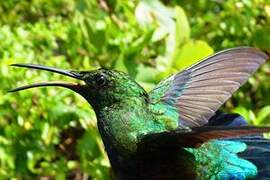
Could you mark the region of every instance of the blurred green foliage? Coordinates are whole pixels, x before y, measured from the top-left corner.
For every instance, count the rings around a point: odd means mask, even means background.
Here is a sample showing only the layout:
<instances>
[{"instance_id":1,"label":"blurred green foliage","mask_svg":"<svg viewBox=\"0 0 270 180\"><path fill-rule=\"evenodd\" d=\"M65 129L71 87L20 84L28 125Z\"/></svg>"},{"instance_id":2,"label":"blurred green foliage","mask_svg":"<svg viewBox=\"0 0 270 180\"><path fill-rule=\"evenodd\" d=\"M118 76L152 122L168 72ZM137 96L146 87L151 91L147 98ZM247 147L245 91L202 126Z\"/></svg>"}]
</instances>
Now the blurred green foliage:
<instances>
[{"instance_id":1,"label":"blurred green foliage","mask_svg":"<svg viewBox=\"0 0 270 180\"><path fill-rule=\"evenodd\" d=\"M241 45L246 45L258 47L270 53L270 2L266 0L222 0L218 1L194 0L173 1L143 0L124 1L116 0L34 0L28 1L6 0L0 2L0 78L1 82L0 99L0 179L12 178L19 179L34 179L39 177L61 179L80 177L81 178L108 179L110 176L109 163L97 130L94 112L83 99L69 90L53 88L42 88L11 94L6 93L8 89L31 82L70 79L50 73L11 68L7 65L14 63L33 63L69 69L87 70L102 67L117 69L128 73L148 90L152 88L157 82L171 74L176 72L218 50ZM270 124L270 85L269 81L270 65L269 60L231 100L226 103L224 110L240 113L248 119L251 124Z\"/></svg>"}]
</instances>

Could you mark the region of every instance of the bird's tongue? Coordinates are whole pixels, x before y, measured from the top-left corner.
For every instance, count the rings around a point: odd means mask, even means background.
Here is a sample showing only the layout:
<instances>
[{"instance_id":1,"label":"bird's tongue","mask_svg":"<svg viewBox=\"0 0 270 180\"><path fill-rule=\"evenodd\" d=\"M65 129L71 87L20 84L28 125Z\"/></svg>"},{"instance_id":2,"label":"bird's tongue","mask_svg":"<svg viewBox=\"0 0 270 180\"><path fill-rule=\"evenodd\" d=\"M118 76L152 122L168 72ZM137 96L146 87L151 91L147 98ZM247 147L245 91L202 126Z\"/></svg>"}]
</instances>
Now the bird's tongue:
<instances>
[{"instance_id":1,"label":"bird's tongue","mask_svg":"<svg viewBox=\"0 0 270 180\"><path fill-rule=\"evenodd\" d=\"M14 92L23 90L37 87L52 86L58 86L67 88L73 90L77 92L79 92L83 85L73 83L57 82L43 82L39 83L36 83L28 85L22 86L9 90L8 92Z\"/></svg>"}]
</instances>

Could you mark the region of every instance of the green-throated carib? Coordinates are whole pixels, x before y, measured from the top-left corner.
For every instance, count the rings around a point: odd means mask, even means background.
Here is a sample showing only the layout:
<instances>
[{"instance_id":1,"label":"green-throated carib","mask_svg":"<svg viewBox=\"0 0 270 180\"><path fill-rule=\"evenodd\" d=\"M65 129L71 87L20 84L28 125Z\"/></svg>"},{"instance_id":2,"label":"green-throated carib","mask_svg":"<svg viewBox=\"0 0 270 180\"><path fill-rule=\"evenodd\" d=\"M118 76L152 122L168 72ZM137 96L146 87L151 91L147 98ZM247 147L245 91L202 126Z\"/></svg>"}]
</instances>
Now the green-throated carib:
<instances>
[{"instance_id":1,"label":"green-throated carib","mask_svg":"<svg viewBox=\"0 0 270 180\"><path fill-rule=\"evenodd\" d=\"M117 179L229 179L270 178L270 141L263 138L260 134L270 131L270 127L260 127L248 126L241 116L234 114L224 114L217 111L220 107L259 67L269 57L258 49L246 47L240 47L223 51L213 55L170 77L161 82L151 91L147 92L137 83L124 73L113 70L101 69L90 71L70 71L32 64L13 64L12 66L22 67L50 71L81 80L82 84L55 82L38 83L21 87L11 90L12 92L35 87L48 86L61 86L72 90L80 94L88 101L95 111L97 118L98 127L111 163L114 172Z\"/></svg>"}]
</instances>

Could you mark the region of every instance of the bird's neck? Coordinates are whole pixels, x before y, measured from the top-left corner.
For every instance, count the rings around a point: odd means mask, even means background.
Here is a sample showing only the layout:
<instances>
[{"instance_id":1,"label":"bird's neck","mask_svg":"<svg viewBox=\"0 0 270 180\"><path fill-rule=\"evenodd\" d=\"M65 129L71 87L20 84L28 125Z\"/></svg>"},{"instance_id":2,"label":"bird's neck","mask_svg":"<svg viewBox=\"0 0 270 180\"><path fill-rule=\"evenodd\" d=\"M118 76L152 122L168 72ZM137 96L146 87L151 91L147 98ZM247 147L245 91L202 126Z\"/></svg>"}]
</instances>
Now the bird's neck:
<instances>
[{"instance_id":1,"label":"bird's neck","mask_svg":"<svg viewBox=\"0 0 270 180\"><path fill-rule=\"evenodd\" d=\"M98 127L107 152L111 163L114 170L117 169L121 169L121 171L128 171L136 169L134 166L136 166L134 162L136 158L137 151L137 147L139 140L140 135L141 135L153 132L159 132L165 130L162 124L158 123L153 115L148 110L148 104L141 99L137 98L132 99L128 99L127 101L121 101L121 103L116 103L111 106L106 106L96 111L97 116L98 120Z\"/></svg>"},{"instance_id":2,"label":"bird's neck","mask_svg":"<svg viewBox=\"0 0 270 180\"><path fill-rule=\"evenodd\" d=\"M155 133L165 131L167 127L162 123L156 119L155 115L151 112L149 108L149 104L142 99L138 98L129 98L128 100L124 100L118 103L116 103L110 106L106 106L100 109L97 113L99 128L100 133L104 135L103 140L109 138L111 142L117 144L117 147L126 151L132 153L136 152L137 148L138 141L140 140L140 136L151 133Z\"/></svg>"},{"instance_id":3,"label":"bird's neck","mask_svg":"<svg viewBox=\"0 0 270 180\"><path fill-rule=\"evenodd\" d=\"M144 123L149 118L145 111L147 111L147 104L140 99L132 98L128 98L130 99L123 100L108 106L100 107L96 113L97 115L99 130L101 134L104 142L108 139L111 144L116 144L118 149L124 149L124 151L128 151L133 152L137 150L135 146L138 140L138 134L142 127L141 127Z\"/></svg>"},{"instance_id":4,"label":"bird's neck","mask_svg":"<svg viewBox=\"0 0 270 180\"><path fill-rule=\"evenodd\" d=\"M140 109L140 105L138 103L130 101L130 98L129 101L114 104L111 106L106 106L99 108L97 114L98 124L98 128L100 133L107 153L112 167L115 174L119 179L127 179L126 175L131 175L135 177L135 171L136 167L135 162L137 138L136 129L132 128L131 118L139 115L135 112Z\"/></svg>"}]
</instances>

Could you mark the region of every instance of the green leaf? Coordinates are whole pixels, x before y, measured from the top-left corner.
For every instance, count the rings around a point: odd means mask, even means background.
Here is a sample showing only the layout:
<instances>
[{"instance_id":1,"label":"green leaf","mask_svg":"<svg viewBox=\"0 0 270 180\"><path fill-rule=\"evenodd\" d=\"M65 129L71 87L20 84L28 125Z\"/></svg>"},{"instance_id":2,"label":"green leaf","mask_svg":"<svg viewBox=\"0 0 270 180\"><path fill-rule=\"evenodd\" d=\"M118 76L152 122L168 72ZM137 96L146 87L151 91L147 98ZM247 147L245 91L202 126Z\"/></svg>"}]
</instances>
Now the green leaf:
<instances>
[{"instance_id":1,"label":"green leaf","mask_svg":"<svg viewBox=\"0 0 270 180\"><path fill-rule=\"evenodd\" d=\"M270 38L269 33L270 35L270 21L268 25L269 26L265 26L256 30L253 34L252 37L252 39L257 46L263 49L268 50L270 47Z\"/></svg>"},{"instance_id":2,"label":"green leaf","mask_svg":"<svg viewBox=\"0 0 270 180\"><path fill-rule=\"evenodd\" d=\"M184 11L180 6L176 6L175 8L176 26L176 32L175 36L176 42L176 47L180 47L183 44L189 40L190 36L190 28L188 20Z\"/></svg>"},{"instance_id":3,"label":"green leaf","mask_svg":"<svg viewBox=\"0 0 270 180\"><path fill-rule=\"evenodd\" d=\"M270 121L270 106L266 106L262 108L258 113L257 117L254 122L255 122L256 125L262 124L264 120L268 117Z\"/></svg>"},{"instance_id":4,"label":"green leaf","mask_svg":"<svg viewBox=\"0 0 270 180\"><path fill-rule=\"evenodd\" d=\"M156 82L156 78L158 74L159 73L157 69L150 67L148 67L142 64L141 63L138 67L138 72L136 78L137 81L140 81L148 83L152 83Z\"/></svg>"},{"instance_id":5,"label":"green leaf","mask_svg":"<svg viewBox=\"0 0 270 180\"><path fill-rule=\"evenodd\" d=\"M212 54L213 52L213 50L206 42L202 41L189 41L188 43L184 44L181 48L176 51L174 55L173 60L175 66L173 66L179 70L185 69L187 67L195 63Z\"/></svg>"},{"instance_id":6,"label":"green leaf","mask_svg":"<svg viewBox=\"0 0 270 180\"><path fill-rule=\"evenodd\" d=\"M247 109L241 106L236 107L233 111L235 113L237 113L244 117L246 120L249 120L249 113Z\"/></svg>"}]
</instances>

